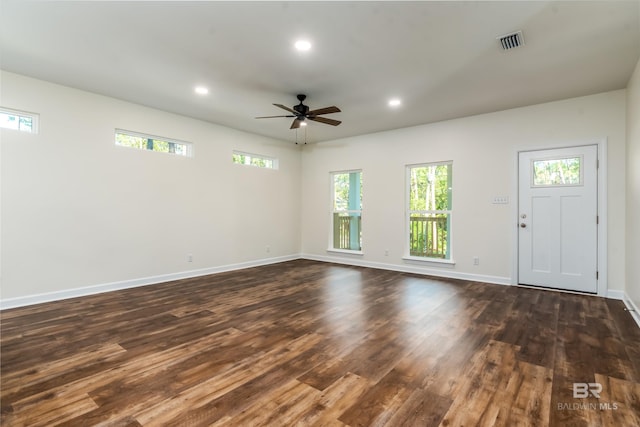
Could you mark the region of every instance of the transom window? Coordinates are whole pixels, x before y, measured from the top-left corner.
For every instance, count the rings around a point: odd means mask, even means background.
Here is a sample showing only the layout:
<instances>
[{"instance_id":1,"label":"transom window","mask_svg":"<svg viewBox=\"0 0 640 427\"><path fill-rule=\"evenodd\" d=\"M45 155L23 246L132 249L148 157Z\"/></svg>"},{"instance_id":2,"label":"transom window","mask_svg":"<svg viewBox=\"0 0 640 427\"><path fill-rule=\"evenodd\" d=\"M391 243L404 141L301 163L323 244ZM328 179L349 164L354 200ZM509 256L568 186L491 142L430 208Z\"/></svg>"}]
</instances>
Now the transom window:
<instances>
[{"instance_id":1,"label":"transom window","mask_svg":"<svg viewBox=\"0 0 640 427\"><path fill-rule=\"evenodd\" d=\"M149 135L124 130L116 129L115 134L115 144L119 146L172 154L183 156L192 156L192 144L167 138Z\"/></svg>"},{"instance_id":2,"label":"transom window","mask_svg":"<svg viewBox=\"0 0 640 427\"><path fill-rule=\"evenodd\" d=\"M331 249L337 250L354 251L362 251L362 171L346 171L344 172L335 172L331 174L332 184L332 228Z\"/></svg>"},{"instance_id":3,"label":"transom window","mask_svg":"<svg viewBox=\"0 0 640 427\"><path fill-rule=\"evenodd\" d=\"M451 260L451 237L452 195L452 162L435 163L407 166L407 189L408 193L407 224L408 237L407 242L409 258L446 260Z\"/></svg>"},{"instance_id":4,"label":"transom window","mask_svg":"<svg viewBox=\"0 0 640 427\"><path fill-rule=\"evenodd\" d=\"M0 127L10 129L31 133L38 133L38 122L39 114L32 113L0 107Z\"/></svg>"},{"instance_id":5,"label":"transom window","mask_svg":"<svg viewBox=\"0 0 640 427\"><path fill-rule=\"evenodd\" d=\"M232 157L233 163L263 168L272 169L278 169L278 159L261 155L242 152L234 151Z\"/></svg>"}]
</instances>

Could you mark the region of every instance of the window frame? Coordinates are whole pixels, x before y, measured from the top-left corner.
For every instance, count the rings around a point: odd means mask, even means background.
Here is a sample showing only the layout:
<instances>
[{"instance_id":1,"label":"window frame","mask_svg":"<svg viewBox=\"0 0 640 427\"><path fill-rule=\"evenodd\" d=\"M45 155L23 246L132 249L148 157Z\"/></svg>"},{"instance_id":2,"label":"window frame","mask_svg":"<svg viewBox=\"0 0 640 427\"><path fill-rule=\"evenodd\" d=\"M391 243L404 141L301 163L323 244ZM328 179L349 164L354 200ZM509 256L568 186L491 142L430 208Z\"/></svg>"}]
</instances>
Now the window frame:
<instances>
[{"instance_id":1,"label":"window frame","mask_svg":"<svg viewBox=\"0 0 640 427\"><path fill-rule=\"evenodd\" d=\"M279 169L279 158L264 155L246 152L237 150L232 150L232 163L237 165L254 167L260 169L275 170ZM267 166L262 166L251 163L255 159L259 159L265 161L270 161L272 165L271 167ZM235 156L243 156L249 159L249 163L245 162L243 163L235 161Z\"/></svg>"},{"instance_id":2,"label":"window frame","mask_svg":"<svg viewBox=\"0 0 640 427\"><path fill-rule=\"evenodd\" d=\"M347 254L360 255L364 255L363 248L362 226L363 222L363 203L364 195L362 189L363 169L351 169L349 170L332 171L329 173L330 181L330 199L331 207L329 211L329 225L328 252L342 253ZM354 249L334 248L334 222L335 214L340 214L338 213L357 214L360 218L360 222L359 249ZM335 176L342 174L351 174L354 173L360 173L359 183L360 181L360 209L356 210L350 209L336 209L335 192Z\"/></svg>"},{"instance_id":3,"label":"window frame","mask_svg":"<svg viewBox=\"0 0 640 427\"><path fill-rule=\"evenodd\" d=\"M404 252L403 259L409 261L417 261L423 263L431 263L449 265L454 265L453 248L452 242L453 233L452 226L454 214L452 209L453 191L453 160L446 161L428 162L405 165L405 210L404 241ZM449 165L449 186L450 190L449 199L449 205L447 210L411 210L411 170L415 168L435 166ZM444 214L448 215L447 222L447 251L448 257L444 258L430 257L426 257L411 255L411 215L416 213L421 214Z\"/></svg>"},{"instance_id":4,"label":"window frame","mask_svg":"<svg viewBox=\"0 0 640 427\"><path fill-rule=\"evenodd\" d=\"M39 134L39 114L31 112L4 107L0 107L0 114L4 114L8 116L16 116L18 119L18 128L7 127L5 126L0 126L0 128L4 129L13 130L30 134ZM31 130L20 129L20 119L25 118L31 119Z\"/></svg>"},{"instance_id":5,"label":"window frame","mask_svg":"<svg viewBox=\"0 0 640 427\"><path fill-rule=\"evenodd\" d=\"M194 149L192 143L171 138L139 132L116 128L114 132L114 143L116 147L120 147L134 149L140 151L151 152L171 155L183 158L192 158L194 155ZM136 138L141 138L173 144L180 145L185 147L185 152L184 154L173 152L167 152L146 148L135 147L119 144L117 138L119 133L120 134Z\"/></svg>"}]
</instances>

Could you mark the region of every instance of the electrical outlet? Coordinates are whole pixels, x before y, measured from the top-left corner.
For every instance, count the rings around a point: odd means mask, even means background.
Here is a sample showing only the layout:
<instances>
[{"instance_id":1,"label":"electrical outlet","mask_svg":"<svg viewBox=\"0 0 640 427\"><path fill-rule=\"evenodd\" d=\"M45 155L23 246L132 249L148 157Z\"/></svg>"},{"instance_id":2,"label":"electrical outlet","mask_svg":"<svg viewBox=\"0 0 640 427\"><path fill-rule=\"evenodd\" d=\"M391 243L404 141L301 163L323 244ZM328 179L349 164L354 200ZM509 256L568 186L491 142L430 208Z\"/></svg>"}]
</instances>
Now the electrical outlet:
<instances>
[{"instance_id":1,"label":"electrical outlet","mask_svg":"<svg viewBox=\"0 0 640 427\"><path fill-rule=\"evenodd\" d=\"M474 256L473 259L473 265L477 265L475 266L479 265L479 258L478 256Z\"/></svg>"},{"instance_id":2,"label":"electrical outlet","mask_svg":"<svg viewBox=\"0 0 640 427\"><path fill-rule=\"evenodd\" d=\"M193 256L192 254L188 254L187 257L187 261L189 262L193 262Z\"/></svg>"},{"instance_id":3,"label":"electrical outlet","mask_svg":"<svg viewBox=\"0 0 640 427\"><path fill-rule=\"evenodd\" d=\"M266 252L269 253L270 253L271 249L269 245L267 245L266 248Z\"/></svg>"},{"instance_id":4,"label":"electrical outlet","mask_svg":"<svg viewBox=\"0 0 640 427\"><path fill-rule=\"evenodd\" d=\"M384 256L389 256L389 249L385 249L384 254L386 255Z\"/></svg>"}]
</instances>

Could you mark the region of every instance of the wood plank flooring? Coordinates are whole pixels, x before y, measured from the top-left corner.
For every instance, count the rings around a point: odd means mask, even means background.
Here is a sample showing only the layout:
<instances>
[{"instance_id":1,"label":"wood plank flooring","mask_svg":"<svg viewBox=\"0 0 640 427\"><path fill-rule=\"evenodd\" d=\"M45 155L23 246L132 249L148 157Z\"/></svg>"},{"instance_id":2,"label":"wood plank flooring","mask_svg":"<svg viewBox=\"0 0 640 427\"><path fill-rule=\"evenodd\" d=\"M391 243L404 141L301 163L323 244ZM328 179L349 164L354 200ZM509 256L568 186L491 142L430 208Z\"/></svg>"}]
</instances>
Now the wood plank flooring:
<instances>
[{"instance_id":1,"label":"wood plank flooring","mask_svg":"<svg viewBox=\"0 0 640 427\"><path fill-rule=\"evenodd\" d=\"M620 301L532 289L448 280L387 271L298 260L274 265L3 311L1 315L1 420L3 426L165 426L640 426L640 331ZM599 397L574 397L574 383L590 383L586 391L600 391Z\"/></svg>"}]
</instances>

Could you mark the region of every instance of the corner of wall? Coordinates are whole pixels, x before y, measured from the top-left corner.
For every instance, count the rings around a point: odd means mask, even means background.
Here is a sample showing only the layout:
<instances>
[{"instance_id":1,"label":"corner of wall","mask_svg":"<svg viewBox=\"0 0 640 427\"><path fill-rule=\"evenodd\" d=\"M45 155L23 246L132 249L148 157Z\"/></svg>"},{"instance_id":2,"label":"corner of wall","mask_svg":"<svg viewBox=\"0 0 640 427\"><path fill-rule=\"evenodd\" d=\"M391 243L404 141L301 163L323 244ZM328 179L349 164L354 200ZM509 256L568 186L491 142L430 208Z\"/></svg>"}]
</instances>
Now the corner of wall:
<instances>
[{"instance_id":1,"label":"corner of wall","mask_svg":"<svg viewBox=\"0 0 640 427\"><path fill-rule=\"evenodd\" d=\"M625 277L625 290L629 300L634 307L640 307L640 266L637 261L640 257L640 226L636 220L640 211L640 171L637 166L640 162L640 58L627 86L626 97L626 198L625 250L626 254ZM636 315L636 321L640 322Z\"/></svg>"}]
</instances>

